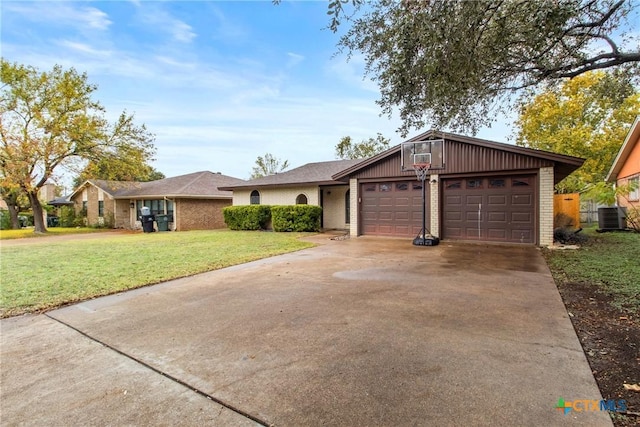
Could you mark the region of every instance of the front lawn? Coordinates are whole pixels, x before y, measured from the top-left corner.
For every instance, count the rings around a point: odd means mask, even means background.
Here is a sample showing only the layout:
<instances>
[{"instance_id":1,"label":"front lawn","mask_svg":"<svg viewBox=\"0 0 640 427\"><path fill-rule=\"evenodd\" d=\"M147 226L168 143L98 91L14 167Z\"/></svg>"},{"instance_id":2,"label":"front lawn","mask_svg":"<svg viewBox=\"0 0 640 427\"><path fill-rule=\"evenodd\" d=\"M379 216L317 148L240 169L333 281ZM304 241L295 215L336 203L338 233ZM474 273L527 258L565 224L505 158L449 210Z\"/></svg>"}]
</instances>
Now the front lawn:
<instances>
[{"instance_id":1,"label":"front lawn","mask_svg":"<svg viewBox=\"0 0 640 427\"><path fill-rule=\"evenodd\" d=\"M45 244L38 243L38 239L33 239L34 244L4 245L0 247L0 265L2 280L0 287L0 317L4 317L49 309L69 303L221 268L309 247L314 245L299 239L305 233L278 233L226 231L195 231L121 235L85 240L50 241Z\"/></svg>"},{"instance_id":2,"label":"front lawn","mask_svg":"<svg viewBox=\"0 0 640 427\"><path fill-rule=\"evenodd\" d=\"M544 253L572 322L598 385L603 398L626 402L627 414L611 413L615 427L637 426L640 418L640 393L629 390L624 385L640 384L640 259L640 234L626 233L596 233L594 229L588 229L584 233L588 240L577 250L545 250Z\"/></svg>"},{"instance_id":3,"label":"front lawn","mask_svg":"<svg viewBox=\"0 0 640 427\"><path fill-rule=\"evenodd\" d=\"M29 228L17 229L0 230L0 240L6 240L26 238L35 238L47 236L75 234L88 233L96 233L100 232L113 231L112 229L83 227L84 228L74 227L55 227L47 228L47 234L41 234L35 233L33 227L27 227Z\"/></svg>"}]
</instances>

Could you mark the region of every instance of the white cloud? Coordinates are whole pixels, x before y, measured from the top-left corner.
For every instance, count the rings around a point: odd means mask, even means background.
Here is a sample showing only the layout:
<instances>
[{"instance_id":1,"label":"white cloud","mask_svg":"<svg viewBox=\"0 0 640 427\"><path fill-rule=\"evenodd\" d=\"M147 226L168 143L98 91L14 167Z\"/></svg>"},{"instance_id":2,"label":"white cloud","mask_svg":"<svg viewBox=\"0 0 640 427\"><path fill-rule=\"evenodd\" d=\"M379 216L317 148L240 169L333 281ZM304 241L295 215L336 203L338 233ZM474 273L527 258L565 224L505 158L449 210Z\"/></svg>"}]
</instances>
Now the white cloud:
<instances>
[{"instance_id":1,"label":"white cloud","mask_svg":"<svg viewBox=\"0 0 640 427\"><path fill-rule=\"evenodd\" d=\"M84 30L88 29L95 30L106 30L112 23L107 14L98 8L85 6L81 7L76 7L66 2L53 2L38 1L34 2L3 2L4 13L11 12L22 16L29 21L60 26L73 27Z\"/></svg>"},{"instance_id":2,"label":"white cloud","mask_svg":"<svg viewBox=\"0 0 640 427\"><path fill-rule=\"evenodd\" d=\"M191 43L197 36L192 26L181 20L174 17L165 10L160 8L161 5L155 3L144 3L143 7L138 9L142 16L142 20L154 30L159 30L170 34L173 40L182 43Z\"/></svg>"}]
</instances>

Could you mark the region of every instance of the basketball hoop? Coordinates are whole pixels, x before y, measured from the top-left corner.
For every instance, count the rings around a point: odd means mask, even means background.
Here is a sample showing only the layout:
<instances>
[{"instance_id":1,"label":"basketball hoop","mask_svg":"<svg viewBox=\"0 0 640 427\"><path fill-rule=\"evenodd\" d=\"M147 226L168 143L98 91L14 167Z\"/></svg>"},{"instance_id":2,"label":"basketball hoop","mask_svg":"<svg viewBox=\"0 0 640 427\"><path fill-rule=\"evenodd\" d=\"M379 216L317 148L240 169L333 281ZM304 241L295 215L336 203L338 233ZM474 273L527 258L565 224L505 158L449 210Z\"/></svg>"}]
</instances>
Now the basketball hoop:
<instances>
[{"instance_id":1,"label":"basketball hoop","mask_svg":"<svg viewBox=\"0 0 640 427\"><path fill-rule=\"evenodd\" d=\"M431 165L430 163L414 163L413 166L415 172L418 179L419 180L423 182L425 181L428 174L429 169Z\"/></svg>"}]
</instances>

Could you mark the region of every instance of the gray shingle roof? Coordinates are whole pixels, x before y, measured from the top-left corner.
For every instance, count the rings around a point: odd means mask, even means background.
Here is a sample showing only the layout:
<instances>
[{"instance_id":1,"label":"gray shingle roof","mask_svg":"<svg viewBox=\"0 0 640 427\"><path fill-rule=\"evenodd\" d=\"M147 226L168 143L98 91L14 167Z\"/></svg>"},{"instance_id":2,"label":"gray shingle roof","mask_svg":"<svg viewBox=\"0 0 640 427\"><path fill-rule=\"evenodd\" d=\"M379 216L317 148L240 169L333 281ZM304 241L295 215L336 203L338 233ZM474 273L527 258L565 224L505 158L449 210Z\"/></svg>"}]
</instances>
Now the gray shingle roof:
<instances>
[{"instance_id":1,"label":"gray shingle roof","mask_svg":"<svg viewBox=\"0 0 640 427\"><path fill-rule=\"evenodd\" d=\"M315 185L327 185L339 183L332 179L332 176L363 161L363 159L347 159L322 162L309 163L289 171L279 173L223 187L226 190L231 190L279 186L295 186L312 184Z\"/></svg>"},{"instance_id":2,"label":"gray shingle roof","mask_svg":"<svg viewBox=\"0 0 640 427\"><path fill-rule=\"evenodd\" d=\"M240 184L245 182L244 180L208 171L202 171L189 174L148 182L131 182L96 180L89 180L89 182L117 199L170 197L185 198L232 198L232 192L220 190L220 187Z\"/></svg>"}]
</instances>

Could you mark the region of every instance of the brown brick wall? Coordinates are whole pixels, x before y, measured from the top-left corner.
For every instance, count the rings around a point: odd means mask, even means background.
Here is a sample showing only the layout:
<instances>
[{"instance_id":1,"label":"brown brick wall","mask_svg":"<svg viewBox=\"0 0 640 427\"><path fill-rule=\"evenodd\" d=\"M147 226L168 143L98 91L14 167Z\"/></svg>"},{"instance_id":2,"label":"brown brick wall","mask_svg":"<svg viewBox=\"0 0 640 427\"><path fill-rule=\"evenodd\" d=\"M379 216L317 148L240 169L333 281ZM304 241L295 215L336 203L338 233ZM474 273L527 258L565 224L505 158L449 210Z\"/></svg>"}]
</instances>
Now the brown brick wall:
<instances>
[{"instance_id":1,"label":"brown brick wall","mask_svg":"<svg viewBox=\"0 0 640 427\"><path fill-rule=\"evenodd\" d=\"M233 205L231 199L215 200L181 199L176 200L175 210L176 230L181 231L208 229L217 229L226 228L222 212L222 208Z\"/></svg>"}]
</instances>

